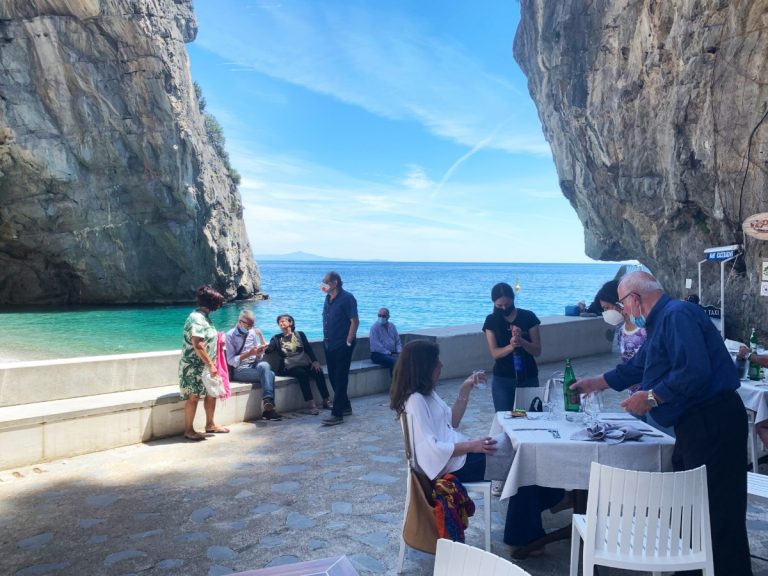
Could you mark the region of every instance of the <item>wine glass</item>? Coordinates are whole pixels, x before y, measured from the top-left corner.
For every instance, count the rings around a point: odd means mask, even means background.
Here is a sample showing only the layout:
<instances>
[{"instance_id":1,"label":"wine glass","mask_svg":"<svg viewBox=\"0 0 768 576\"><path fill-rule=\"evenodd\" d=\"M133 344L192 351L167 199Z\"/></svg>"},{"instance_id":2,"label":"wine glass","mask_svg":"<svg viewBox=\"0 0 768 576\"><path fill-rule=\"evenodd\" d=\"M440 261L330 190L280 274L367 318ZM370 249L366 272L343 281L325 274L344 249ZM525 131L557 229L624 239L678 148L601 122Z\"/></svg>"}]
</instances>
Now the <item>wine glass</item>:
<instances>
[{"instance_id":1,"label":"wine glass","mask_svg":"<svg viewBox=\"0 0 768 576\"><path fill-rule=\"evenodd\" d=\"M556 420L559 416L559 409L562 405L562 401L560 395L562 384L562 379L557 377L563 375L560 373L554 373L547 381L545 385L544 398L544 406L547 413L546 419L551 420Z\"/></svg>"},{"instance_id":2,"label":"wine glass","mask_svg":"<svg viewBox=\"0 0 768 576\"><path fill-rule=\"evenodd\" d=\"M473 370L472 377L474 384L474 388L479 390L483 390L487 389L487 382L485 378L481 378L485 375L485 370L479 369L481 370Z\"/></svg>"},{"instance_id":3,"label":"wine glass","mask_svg":"<svg viewBox=\"0 0 768 576\"><path fill-rule=\"evenodd\" d=\"M601 411L601 397L600 392L592 392L594 393L582 395L581 404L585 419L585 423L589 428L599 423L599 415Z\"/></svg>"}]
</instances>

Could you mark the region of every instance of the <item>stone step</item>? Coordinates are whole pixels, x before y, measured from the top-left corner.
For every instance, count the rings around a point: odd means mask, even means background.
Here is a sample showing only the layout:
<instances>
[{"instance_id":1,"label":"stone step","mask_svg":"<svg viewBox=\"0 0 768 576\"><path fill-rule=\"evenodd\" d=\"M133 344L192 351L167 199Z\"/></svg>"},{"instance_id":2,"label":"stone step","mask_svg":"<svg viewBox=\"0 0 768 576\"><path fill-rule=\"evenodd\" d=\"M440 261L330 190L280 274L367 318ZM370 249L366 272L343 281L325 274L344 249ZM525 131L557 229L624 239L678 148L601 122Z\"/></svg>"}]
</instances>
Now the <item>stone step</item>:
<instances>
[{"instance_id":1,"label":"stone step","mask_svg":"<svg viewBox=\"0 0 768 576\"><path fill-rule=\"evenodd\" d=\"M184 401L180 397L178 386L172 385L0 407L0 470L28 465L182 434ZM261 419L261 389L248 383L232 382L232 397L217 403L216 422L223 425ZM349 383L349 396L354 397L389 391L390 382L389 371L366 360L352 362ZM296 379L277 376L275 386L275 400L278 411L287 412L306 407ZM199 404L195 421L196 429L203 430L205 422L203 407Z\"/></svg>"}]
</instances>

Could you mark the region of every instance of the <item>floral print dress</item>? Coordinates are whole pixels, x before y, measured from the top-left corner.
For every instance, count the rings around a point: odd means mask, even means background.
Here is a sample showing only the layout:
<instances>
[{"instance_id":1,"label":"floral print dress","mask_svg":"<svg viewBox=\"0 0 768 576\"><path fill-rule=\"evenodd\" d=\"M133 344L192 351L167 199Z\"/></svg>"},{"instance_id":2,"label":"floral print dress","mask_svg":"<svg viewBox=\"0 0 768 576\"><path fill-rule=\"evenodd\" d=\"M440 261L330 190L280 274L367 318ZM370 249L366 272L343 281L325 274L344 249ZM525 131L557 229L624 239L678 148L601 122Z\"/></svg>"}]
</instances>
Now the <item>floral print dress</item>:
<instances>
[{"instance_id":1,"label":"floral print dress","mask_svg":"<svg viewBox=\"0 0 768 576\"><path fill-rule=\"evenodd\" d=\"M186 400L192 395L200 397L206 396L206 390L202 380L202 375L205 365L195 352L192 342L193 336L203 339L205 348L210 358L215 362L217 342L217 331L203 312L196 310L189 315L185 323L183 333L183 345L179 368L180 391L182 398Z\"/></svg>"}]
</instances>

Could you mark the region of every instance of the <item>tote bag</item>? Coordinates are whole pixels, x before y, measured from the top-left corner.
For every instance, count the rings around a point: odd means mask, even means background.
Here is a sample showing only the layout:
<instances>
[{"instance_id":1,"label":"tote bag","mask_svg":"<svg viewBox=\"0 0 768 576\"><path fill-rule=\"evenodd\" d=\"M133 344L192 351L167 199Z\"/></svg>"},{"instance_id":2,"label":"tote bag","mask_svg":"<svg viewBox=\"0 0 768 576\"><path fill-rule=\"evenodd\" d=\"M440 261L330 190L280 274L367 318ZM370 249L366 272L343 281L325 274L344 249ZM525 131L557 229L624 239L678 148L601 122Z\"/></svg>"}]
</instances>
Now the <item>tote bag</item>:
<instances>
[{"instance_id":1,"label":"tote bag","mask_svg":"<svg viewBox=\"0 0 768 576\"><path fill-rule=\"evenodd\" d=\"M433 505L427 497L425 491L428 487L431 493L431 484L426 476L409 468L410 498L403 529L403 540L411 547L430 554L436 554L436 543L439 537Z\"/></svg>"}]
</instances>

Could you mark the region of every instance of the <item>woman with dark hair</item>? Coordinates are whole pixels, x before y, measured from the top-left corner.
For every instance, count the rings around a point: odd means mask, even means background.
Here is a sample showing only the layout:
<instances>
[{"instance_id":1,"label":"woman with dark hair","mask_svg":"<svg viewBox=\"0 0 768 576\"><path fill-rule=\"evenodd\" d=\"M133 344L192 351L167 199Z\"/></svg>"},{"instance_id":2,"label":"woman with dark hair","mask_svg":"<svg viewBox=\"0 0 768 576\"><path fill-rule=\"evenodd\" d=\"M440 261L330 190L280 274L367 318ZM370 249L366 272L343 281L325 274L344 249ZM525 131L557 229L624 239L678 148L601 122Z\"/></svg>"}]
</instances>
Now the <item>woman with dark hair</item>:
<instances>
[{"instance_id":1,"label":"woman with dark hair","mask_svg":"<svg viewBox=\"0 0 768 576\"><path fill-rule=\"evenodd\" d=\"M442 367L439 357L439 346L433 342L424 340L414 340L405 345L395 366L390 395L390 408L400 416L404 411L411 416L415 458L419 468L432 480L450 472L462 482L485 481L486 457L495 452L497 441L490 437L471 440L456 430L465 412L471 391L477 383L474 375L466 378L459 387L458 396L452 407L448 406L435 391ZM515 549L526 545L544 535L541 519L541 511L558 503L563 498L564 490L525 486L509 499L505 527L504 541ZM543 551L543 546L530 553L535 556Z\"/></svg>"},{"instance_id":2,"label":"woman with dark hair","mask_svg":"<svg viewBox=\"0 0 768 576\"><path fill-rule=\"evenodd\" d=\"M184 408L185 438L194 441L206 439L204 435L194 430L193 423L199 398L203 398L206 417L205 431L211 433L224 433L230 430L215 424L214 417L216 398L208 396L202 380L203 371L207 368L214 377L218 374L216 366L217 331L210 321L209 314L222 306L225 298L211 286L205 285L197 289L196 294L197 309L188 316L183 329L183 345L179 368L180 390L182 398L186 401Z\"/></svg>"},{"instance_id":3,"label":"woman with dark hair","mask_svg":"<svg viewBox=\"0 0 768 576\"><path fill-rule=\"evenodd\" d=\"M489 437L471 440L456 430L465 412L470 394L477 382L471 374L460 386L458 396L452 407L448 407L435 390L442 367L439 357L439 346L433 342L425 340L414 340L405 345L394 369L390 397L390 407L399 416L405 411L412 416L415 457L421 470L432 480L446 473L452 473L462 482L482 481L485 470L485 455L496 450L496 441Z\"/></svg>"},{"instance_id":4,"label":"woman with dark hair","mask_svg":"<svg viewBox=\"0 0 768 576\"><path fill-rule=\"evenodd\" d=\"M491 355L495 361L493 370L492 393L495 411L508 411L514 409L515 391L517 387L538 387L538 368L534 357L541 355L540 322L535 313L514 306L515 295L511 285L502 282L492 286L491 297L494 306L493 313L487 316L482 329L485 334Z\"/></svg>"},{"instance_id":5,"label":"woman with dark hair","mask_svg":"<svg viewBox=\"0 0 768 576\"><path fill-rule=\"evenodd\" d=\"M281 358L280 366L277 372L280 375L291 376L298 380L304 400L308 403L308 408L303 412L312 415L318 415L319 411L310 386L310 377L314 378L317 387L322 397L322 405L324 409L331 409L328 389L322 369L306 336L302 331L295 331L295 319L289 314L283 314L277 317L277 324L282 332L272 337L264 353L277 352Z\"/></svg>"}]
</instances>

